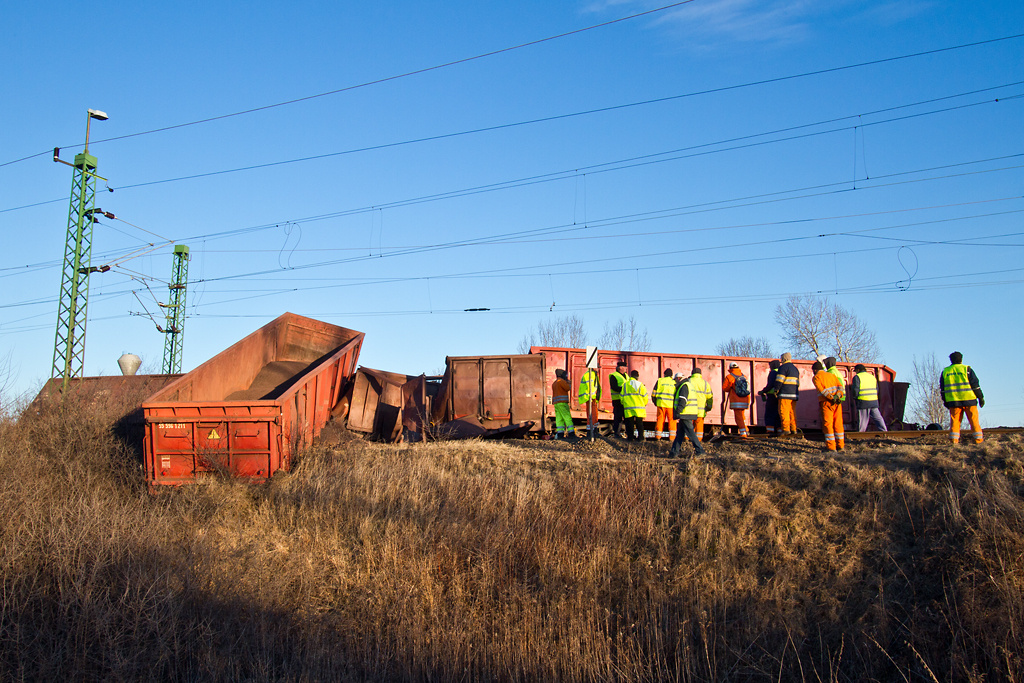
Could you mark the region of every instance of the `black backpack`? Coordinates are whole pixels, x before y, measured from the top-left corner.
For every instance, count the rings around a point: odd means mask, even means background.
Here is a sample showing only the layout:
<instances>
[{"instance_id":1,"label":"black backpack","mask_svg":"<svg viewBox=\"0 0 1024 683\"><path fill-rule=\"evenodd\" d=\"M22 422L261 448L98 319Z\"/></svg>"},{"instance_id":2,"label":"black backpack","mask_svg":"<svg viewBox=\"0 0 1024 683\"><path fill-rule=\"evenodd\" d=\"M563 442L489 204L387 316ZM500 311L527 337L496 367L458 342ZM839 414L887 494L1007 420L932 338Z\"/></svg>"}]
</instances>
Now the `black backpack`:
<instances>
[{"instance_id":1,"label":"black backpack","mask_svg":"<svg viewBox=\"0 0 1024 683\"><path fill-rule=\"evenodd\" d=\"M736 378L733 390L738 397L746 397L750 395L750 390L748 381L746 377L741 375Z\"/></svg>"}]
</instances>

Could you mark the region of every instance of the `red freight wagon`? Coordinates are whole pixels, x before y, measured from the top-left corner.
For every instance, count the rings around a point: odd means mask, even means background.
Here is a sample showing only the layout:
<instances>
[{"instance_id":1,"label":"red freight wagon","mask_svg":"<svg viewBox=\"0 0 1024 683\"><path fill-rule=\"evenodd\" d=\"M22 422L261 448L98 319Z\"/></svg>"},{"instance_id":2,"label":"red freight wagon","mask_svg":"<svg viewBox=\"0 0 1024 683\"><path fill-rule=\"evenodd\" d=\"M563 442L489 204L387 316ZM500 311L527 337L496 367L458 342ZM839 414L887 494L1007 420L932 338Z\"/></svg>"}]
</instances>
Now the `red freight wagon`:
<instances>
[{"instance_id":1,"label":"red freight wagon","mask_svg":"<svg viewBox=\"0 0 1024 683\"><path fill-rule=\"evenodd\" d=\"M472 417L477 418L485 429L496 429L529 421L535 422L533 430L538 431L543 429L546 393L550 395L550 381L545 391L544 357L535 355L448 357L440 389L434 403L432 419L436 424Z\"/></svg>"},{"instance_id":2,"label":"red freight wagon","mask_svg":"<svg viewBox=\"0 0 1024 683\"><path fill-rule=\"evenodd\" d=\"M736 362L751 382L752 395L756 398L747 419L752 425L763 426L765 405L756 395L766 384L771 359L642 352L599 351L598 356L599 372L602 382L602 399L599 405L599 416L602 421L612 421L612 412L609 375L620 361L627 365L628 371L637 370L649 394L657 380L667 368L687 376L698 366L714 392L714 407L705 420L706 425L735 425L731 409L722 414L722 384L730 362ZM585 349L531 347L531 354L542 354L545 358L545 385L548 398L546 414L553 417L554 411L550 398L555 369L564 368L569 372L571 386L577 388L585 368ZM908 384L894 382L896 372L884 365L864 364L878 380L880 410L887 424L902 423ZM794 359L794 363L800 370L800 399L796 405L797 424L801 429L816 430L821 428L816 391L813 386L811 367L814 361ZM853 364L841 363L837 366L846 378L848 389L854 375ZM856 421L851 418L852 401L848 400L844 405L845 424L853 425ZM587 418L574 399L571 403L573 417L582 420ZM654 424L657 409L648 402L646 421Z\"/></svg>"},{"instance_id":3,"label":"red freight wagon","mask_svg":"<svg viewBox=\"0 0 1024 683\"><path fill-rule=\"evenodd\" d=\"M241 477L264 480L279 470L288 470L295 451L310 444L322 429L356 369L364 333L354 331L287 312L157 392L143 403L145 427L144 464L149 486L184 484L209 471L226 471Z\"/></svg>"}]
</instances>

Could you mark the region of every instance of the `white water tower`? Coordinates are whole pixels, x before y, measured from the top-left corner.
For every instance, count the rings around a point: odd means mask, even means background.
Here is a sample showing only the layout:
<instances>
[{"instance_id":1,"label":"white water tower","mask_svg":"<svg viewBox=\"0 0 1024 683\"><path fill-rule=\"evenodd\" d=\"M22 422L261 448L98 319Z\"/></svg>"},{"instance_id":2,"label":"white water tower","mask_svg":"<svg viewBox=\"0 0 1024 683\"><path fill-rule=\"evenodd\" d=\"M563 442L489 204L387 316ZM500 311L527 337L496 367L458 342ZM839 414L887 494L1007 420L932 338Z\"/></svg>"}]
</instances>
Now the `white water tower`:
<instances>
[{"instance_id":1,"label":"white water tower","mask_svg":"<svg viewBox=\"0 0 1024 683\"><path fill-rule=\"evenodd\" d=\"M117 361L121 371L124 376L134 376L138 370L141 364L141 358L134 354L128 353L124 353Z\"/></svg>"}]
</instances>

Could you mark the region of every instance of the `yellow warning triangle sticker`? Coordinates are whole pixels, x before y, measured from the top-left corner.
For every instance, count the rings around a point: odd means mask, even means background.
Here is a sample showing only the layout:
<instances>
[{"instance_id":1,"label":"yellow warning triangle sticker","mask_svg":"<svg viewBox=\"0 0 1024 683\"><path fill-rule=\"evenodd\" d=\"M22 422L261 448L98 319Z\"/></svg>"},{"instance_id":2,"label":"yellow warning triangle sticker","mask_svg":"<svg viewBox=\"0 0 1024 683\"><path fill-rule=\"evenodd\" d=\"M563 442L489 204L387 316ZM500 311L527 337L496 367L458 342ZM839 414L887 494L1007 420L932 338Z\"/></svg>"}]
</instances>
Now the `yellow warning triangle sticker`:
<instances>
[{"instance_id":1,"label":"yellow warning triangle sticker","mask_svg":"<svg viewBox=\"0 0 1024 683\"><path fill-rule=\"evenodd\" d=\"M216 429L212 429L208 435L208 439L219 439L221 438L219 434L217 433Z\"/></svg>"}]
</instances>

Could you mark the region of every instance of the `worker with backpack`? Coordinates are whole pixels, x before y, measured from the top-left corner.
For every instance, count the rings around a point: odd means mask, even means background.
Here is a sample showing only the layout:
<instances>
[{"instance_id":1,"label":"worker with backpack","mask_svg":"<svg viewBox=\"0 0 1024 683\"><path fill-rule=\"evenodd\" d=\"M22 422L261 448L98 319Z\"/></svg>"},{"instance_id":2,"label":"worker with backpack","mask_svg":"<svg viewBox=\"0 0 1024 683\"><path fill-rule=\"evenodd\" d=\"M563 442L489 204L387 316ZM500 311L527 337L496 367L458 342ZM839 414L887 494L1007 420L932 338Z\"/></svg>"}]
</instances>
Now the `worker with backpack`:
<instances>
[{"instance_id":1,"label":"worker with backpack","mask_svg":"<svg viewBox=\"0 0 1024 683\"><path fill-rule=\"evenodd\" d=\"M731 361L722 388L723 393L722 416L724 422L726 407L732 409L740 438L749 438L750 436L746 420L746 411L750 408L751 392L749 380L742 372L738 363Z\"/></svg>"}]
</instances>

